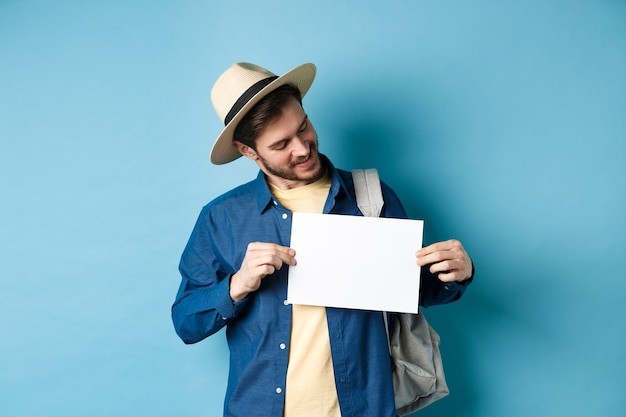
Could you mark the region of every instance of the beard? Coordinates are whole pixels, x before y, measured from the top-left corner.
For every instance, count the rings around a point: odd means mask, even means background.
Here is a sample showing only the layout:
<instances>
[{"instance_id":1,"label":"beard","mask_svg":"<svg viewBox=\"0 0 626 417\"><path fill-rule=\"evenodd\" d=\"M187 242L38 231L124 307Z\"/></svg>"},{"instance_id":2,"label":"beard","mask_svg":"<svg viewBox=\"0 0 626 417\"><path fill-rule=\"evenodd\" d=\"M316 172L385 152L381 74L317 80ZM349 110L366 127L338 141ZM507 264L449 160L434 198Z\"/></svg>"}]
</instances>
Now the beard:
<instances>
[{"instance_id":1,"label":"beard","mask_svg":"<svg viewBox=\"0 0 626 417\"><path fill-rule=\"evenodd\" d=\"M271 174L280 178L291 181L302 181L313 182L321 178L324 171L316 145L312 144L309 151L309 155L305 158L299 158L298 160L292 161L287 166L276 166L271 164L260 155L257 153L260 162L265 170ZM303 173L298 173L296 166L304 162L310 158L317 158L317 164L314 170Z\"/></svg>"}]
</instances>

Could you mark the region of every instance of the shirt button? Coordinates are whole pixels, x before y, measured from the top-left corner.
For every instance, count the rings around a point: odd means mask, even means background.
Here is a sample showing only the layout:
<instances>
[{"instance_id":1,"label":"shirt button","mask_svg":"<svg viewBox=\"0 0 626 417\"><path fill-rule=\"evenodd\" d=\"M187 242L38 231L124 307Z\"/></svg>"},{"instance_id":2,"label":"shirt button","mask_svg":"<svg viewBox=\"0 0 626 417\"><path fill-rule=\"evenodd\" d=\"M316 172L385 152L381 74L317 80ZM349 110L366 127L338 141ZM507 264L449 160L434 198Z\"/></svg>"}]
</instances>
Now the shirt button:
<instances>
[{"instance_id":1,"label":"shirt button","mask_svg":"<svg viewBox=\"0 0 626 417\"><path fill-rule=\"evenodd\" d=\"M276 205L278 204L276 200L273 200L273 204Z\"/></svg>"},{"instance_id":2,"label":"shirt button","mask_svg":"<svg viewBox=\"0 0 626 417\"><path fill-rule=\"evenodd\" d=\"M286 344L282 343L279 345L281 350L284 350L286 348Z\"/></svg>"},{"instance_id":3,"label":"shirt button","mask_svg":"<svg viewBox=\"0 0 626 417\"><path fill-rule=\"evenodd\" d=\"M288 300L284 300L284 302L283 302L285 306L289 305L290 304Z\"/></svg>"},{"instance_id":4,"label":"shirt button","mask_svg":"<svg viewBox=\"0 0 626 417\"><path fill-rule=\"evenodd\" d=\"M287 219L288 217L289 216L285 213L283 213L282 216L283 219Z\"/></svg>"},{"instance_id":5,"label":"shirt button","mask_svg":"<svg viewBox=\"0 0 626 417\"><path fill-rule=\"evenodd\" d=\"M279 387L277 388L276 389L276 393L280 394L282 391L283 390Z\"/></svg>"}]
</instances>

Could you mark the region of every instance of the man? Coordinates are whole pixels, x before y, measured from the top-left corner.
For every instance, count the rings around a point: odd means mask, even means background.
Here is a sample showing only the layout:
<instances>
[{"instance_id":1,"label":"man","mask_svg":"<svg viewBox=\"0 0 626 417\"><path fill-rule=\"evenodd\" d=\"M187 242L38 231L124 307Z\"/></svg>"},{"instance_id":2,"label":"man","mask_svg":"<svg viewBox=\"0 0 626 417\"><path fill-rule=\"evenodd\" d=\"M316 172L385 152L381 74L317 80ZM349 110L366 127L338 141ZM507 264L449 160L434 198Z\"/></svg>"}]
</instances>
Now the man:
<instances>
[{"instance_id":1,"label":"man","mask_svg":"<svg viewBox=\"0 0 626 417\"><path fill-rule=\"evenodd\" d=\"M294 305L287 304L288 267L297 263L296 248L289 248L292 212L299 211L362 216L356 205L351 173L334 167L327 157L319 153L316 132L302 106L302 99L315 77L315 65L305 63L280 77L254 64L237 63L218 78L211 93L212 102L225 127L212 148L211 159L214 164L225 164L243 155L256 163L261 170L257 178L218 197L203 208L180 261L182 280L172 311L176 331L185 343L195 343L225 327L230 351L230 369L224 409L225 416L332 416L387 417L396 416L387 340L381 312ZM456 301L474 276L471 261L460 242L452 240L427 246L416 252L416 267L423 267L420 304L426 306ZM406 214L396 194L383 182L383 217L406 218Z\"/></svg>"}]
</instances>

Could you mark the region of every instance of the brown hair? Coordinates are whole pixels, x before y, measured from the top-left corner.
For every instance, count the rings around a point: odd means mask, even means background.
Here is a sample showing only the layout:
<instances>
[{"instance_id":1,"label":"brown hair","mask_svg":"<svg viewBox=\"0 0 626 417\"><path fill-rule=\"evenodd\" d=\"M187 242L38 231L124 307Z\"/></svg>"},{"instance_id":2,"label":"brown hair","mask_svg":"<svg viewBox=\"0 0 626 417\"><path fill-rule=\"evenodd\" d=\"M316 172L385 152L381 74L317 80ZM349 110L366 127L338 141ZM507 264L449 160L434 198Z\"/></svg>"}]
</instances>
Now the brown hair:
<instances>
[{"instance_id":1,"label":"brown hair","mask_svg":"<svg viewBox=\"0 0 626 417\"><path fill-rule=\"evenodd\" d=\"M290 84L286 84L269 93L253 107L248 112L239 123L235 129L234 134L234 139L254 149L255 149L255 140L265 127L278 118L282 113L283 109L290 100L295 97L302 106L302 99L301 94L298 88Z\"/></svg>"}]
</instances>

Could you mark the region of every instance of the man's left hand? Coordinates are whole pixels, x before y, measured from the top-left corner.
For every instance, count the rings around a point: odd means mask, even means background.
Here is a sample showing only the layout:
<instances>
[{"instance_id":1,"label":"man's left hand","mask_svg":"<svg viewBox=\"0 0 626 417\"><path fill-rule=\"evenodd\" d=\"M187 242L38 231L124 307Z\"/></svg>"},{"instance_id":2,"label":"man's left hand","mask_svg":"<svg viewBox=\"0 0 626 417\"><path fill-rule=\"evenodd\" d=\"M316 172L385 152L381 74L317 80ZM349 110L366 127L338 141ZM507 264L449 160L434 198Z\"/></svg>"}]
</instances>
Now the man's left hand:
<instances>
[{"instance_id":1,"label":"man's left hand","mask_svg":"<svg viewBox=\"0 0 626 417\"><path fill-rule=\"evenodd\" d=\"M455 281L460 282L469 279L472 274L472 261L460 242L454 239L446 241L435 243L425 247L416 252L417 265L421 267L426 265L430 265L429 269L431 273L436 274L441 282L450 282Z\"/></svg>"}]
</instances>

